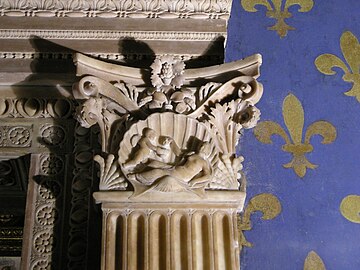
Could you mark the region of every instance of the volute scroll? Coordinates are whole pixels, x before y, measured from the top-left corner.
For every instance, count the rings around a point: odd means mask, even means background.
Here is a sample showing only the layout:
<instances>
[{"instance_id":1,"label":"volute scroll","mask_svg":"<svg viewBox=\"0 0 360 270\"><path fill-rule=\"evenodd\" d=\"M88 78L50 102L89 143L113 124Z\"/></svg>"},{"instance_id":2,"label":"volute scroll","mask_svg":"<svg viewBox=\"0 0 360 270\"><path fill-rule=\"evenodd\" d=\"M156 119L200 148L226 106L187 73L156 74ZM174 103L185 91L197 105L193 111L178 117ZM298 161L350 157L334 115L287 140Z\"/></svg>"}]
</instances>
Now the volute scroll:
<instances>
[{"instance_id":1,"label":"volute scroll","mask_svg":"<svg viewBox=\"0 0 360 270\"><path fill-rule=\"evenodd\" d=\"M206 190L239 190L243 157L236 157L235 149L239 139L241 129L255 126L261 113L255 106L262 94L262 85L250 74L240 74L228 80L228 68L226 68L226 81L221 81L221 66L216 82L207 82L202 85L186 84L187 79L185 65L182 61L169 55L157 57L151 67L151 85L141 84L136 86L124 81L106 81L103 71L98 78L95 74L83 76L73 89L75 98L83 101L77 110L77 118L84 128L98 124L101 132L102 156L94 158L101 166L100 189L134 190L134 195L140 195L147 192L163 193L170 192L176 193L188 192L203 196ZM239 60L238 69L242 69L241 63L246 66L248 60ZM133 74L139 74L138 69L134 69ZM89 73L97 73L95 68ZM131 73L131 67L126 70ZM198 79L204 82L204 77ZM198 68L197 74L201 74Z\"/></svg>"}]
</instances>

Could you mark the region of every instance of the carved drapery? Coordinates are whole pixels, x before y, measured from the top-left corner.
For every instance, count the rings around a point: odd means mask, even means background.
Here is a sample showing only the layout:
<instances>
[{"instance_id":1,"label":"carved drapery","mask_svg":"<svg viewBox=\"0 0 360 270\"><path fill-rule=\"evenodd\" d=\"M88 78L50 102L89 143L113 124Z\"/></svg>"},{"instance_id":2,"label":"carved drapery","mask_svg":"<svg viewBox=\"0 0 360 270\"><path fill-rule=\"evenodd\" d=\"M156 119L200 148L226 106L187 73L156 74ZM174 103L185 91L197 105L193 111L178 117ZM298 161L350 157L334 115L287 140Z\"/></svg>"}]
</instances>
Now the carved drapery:
<instances>
[{"instance_id":1,"label":"carved drapery","mask_svg":"<svg viewBox=\"0 0 360 270\"><path fill-rule=\"evenodd\" d=\"M100 168L100 191L94 194L96 201L102 203L103 221L102 269L172 269L181 262L181 255L187 258L188 265L194 269L239 269L239 247L236 229L236 214L242 210L245 194L245 184L242 168L243 157L235 155L241 130L254 127L261 113L255 106L262 94L262 85L256 81L261 60L259 54L236 62L198 69L187 69L180 59L169 55L157 57L149 70L132 68L106 63L76 54L77 75L84 75L73 88L73 94L80 102L75 116L83 127L99 126L102 154L94 157ZM182 244L187 246L186 254L178 254Z\"/></svg>"}]
</instances>

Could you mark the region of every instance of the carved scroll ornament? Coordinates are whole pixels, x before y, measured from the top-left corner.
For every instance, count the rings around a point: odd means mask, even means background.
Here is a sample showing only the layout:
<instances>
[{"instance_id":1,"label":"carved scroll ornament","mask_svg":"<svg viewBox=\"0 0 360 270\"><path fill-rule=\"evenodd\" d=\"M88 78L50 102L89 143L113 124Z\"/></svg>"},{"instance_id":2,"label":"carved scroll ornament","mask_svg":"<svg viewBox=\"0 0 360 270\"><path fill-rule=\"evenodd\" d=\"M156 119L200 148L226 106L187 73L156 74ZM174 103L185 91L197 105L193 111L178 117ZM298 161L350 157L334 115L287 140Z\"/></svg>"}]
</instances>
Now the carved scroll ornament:
<instances>
[{"instance_id":1,"label":"carved scroll ornament","mask_svg":"<svg viewBox=\"0 0 360 270\"><path fill-rule=\"evenodd\" d=\"M243 179L241 173L243 157L237 157L235 153L241 130L255 126L261 114L255 106L262 94L262 85L255 80L261 60L258 55L236 62L208 68L185 69L185 64L180 60L168 55L158 57L151 67L151 71L112 65L80 55L77 56L78 73L85 75L74 87L74 96L83 101L77 110L77 118L83 127L89 127L98 123L100 128L102 149L103 153L94 158L100 165L100 190L134 190L134 195L153 192L158 193L181 192L194 193L201 196L208 189L238 190Z\"/></svg>"}]
</instances>

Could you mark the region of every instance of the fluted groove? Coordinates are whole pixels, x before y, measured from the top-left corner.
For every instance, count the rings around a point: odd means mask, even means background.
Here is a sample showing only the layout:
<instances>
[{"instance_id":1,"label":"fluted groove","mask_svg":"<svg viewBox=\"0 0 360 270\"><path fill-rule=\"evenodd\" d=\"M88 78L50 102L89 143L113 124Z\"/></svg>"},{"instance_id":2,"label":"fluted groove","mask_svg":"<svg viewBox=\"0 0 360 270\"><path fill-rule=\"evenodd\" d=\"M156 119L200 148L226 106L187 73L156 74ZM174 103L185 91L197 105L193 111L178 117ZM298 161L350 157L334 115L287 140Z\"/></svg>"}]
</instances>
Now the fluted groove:
<instances>
[{"instance_id":1,"label":"fluted groove","mask_svg":"<svg viewBox=\"0 0 360 270\"><path fill-rule=\"evenodd\" d=\"M119 212L111 212L105 220L106 234L104 246L106 253L104 266L106 270L230 270L237 269L239 261L236 255L239 250L236 244L236 213L223 210L199 210L195 211L171 210L158 210L150 211L143 209L136 209Z\"/></svg>"}]
</instances>

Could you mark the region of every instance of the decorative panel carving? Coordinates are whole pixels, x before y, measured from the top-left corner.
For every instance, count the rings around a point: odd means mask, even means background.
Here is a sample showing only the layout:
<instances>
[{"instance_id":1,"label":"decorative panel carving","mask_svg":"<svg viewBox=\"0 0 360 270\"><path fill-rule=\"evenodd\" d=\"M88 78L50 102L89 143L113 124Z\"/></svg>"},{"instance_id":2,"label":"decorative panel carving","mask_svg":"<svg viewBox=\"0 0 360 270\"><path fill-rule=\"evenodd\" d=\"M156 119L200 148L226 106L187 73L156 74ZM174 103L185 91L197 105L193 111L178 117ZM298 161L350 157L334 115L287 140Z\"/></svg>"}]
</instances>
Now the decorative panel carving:
<instances>
[{"instance_id":1,"label":"decorative panel carving","mask_svg":"<svg viewBox=\"0 0 360 270\"><path fill-rule=\"evenodd\" d=\"M154 18L171 19L178 18L183 19L187 18L200 19L217 19L228 18L230 12L231 4L231 0L194 0L196 1L187 0L175 1L171 0L167 1L153 0L149 1L143 0L130 0L88 1L84 0L78 1L70 1L62 0L50 1L46 0L41 2L33 0L25 2L18 0L5 1L0 1L1 16L27 16L50 17L92 17L113 18L117 17L124 18Z\"/></svg>"}]
</instances>

